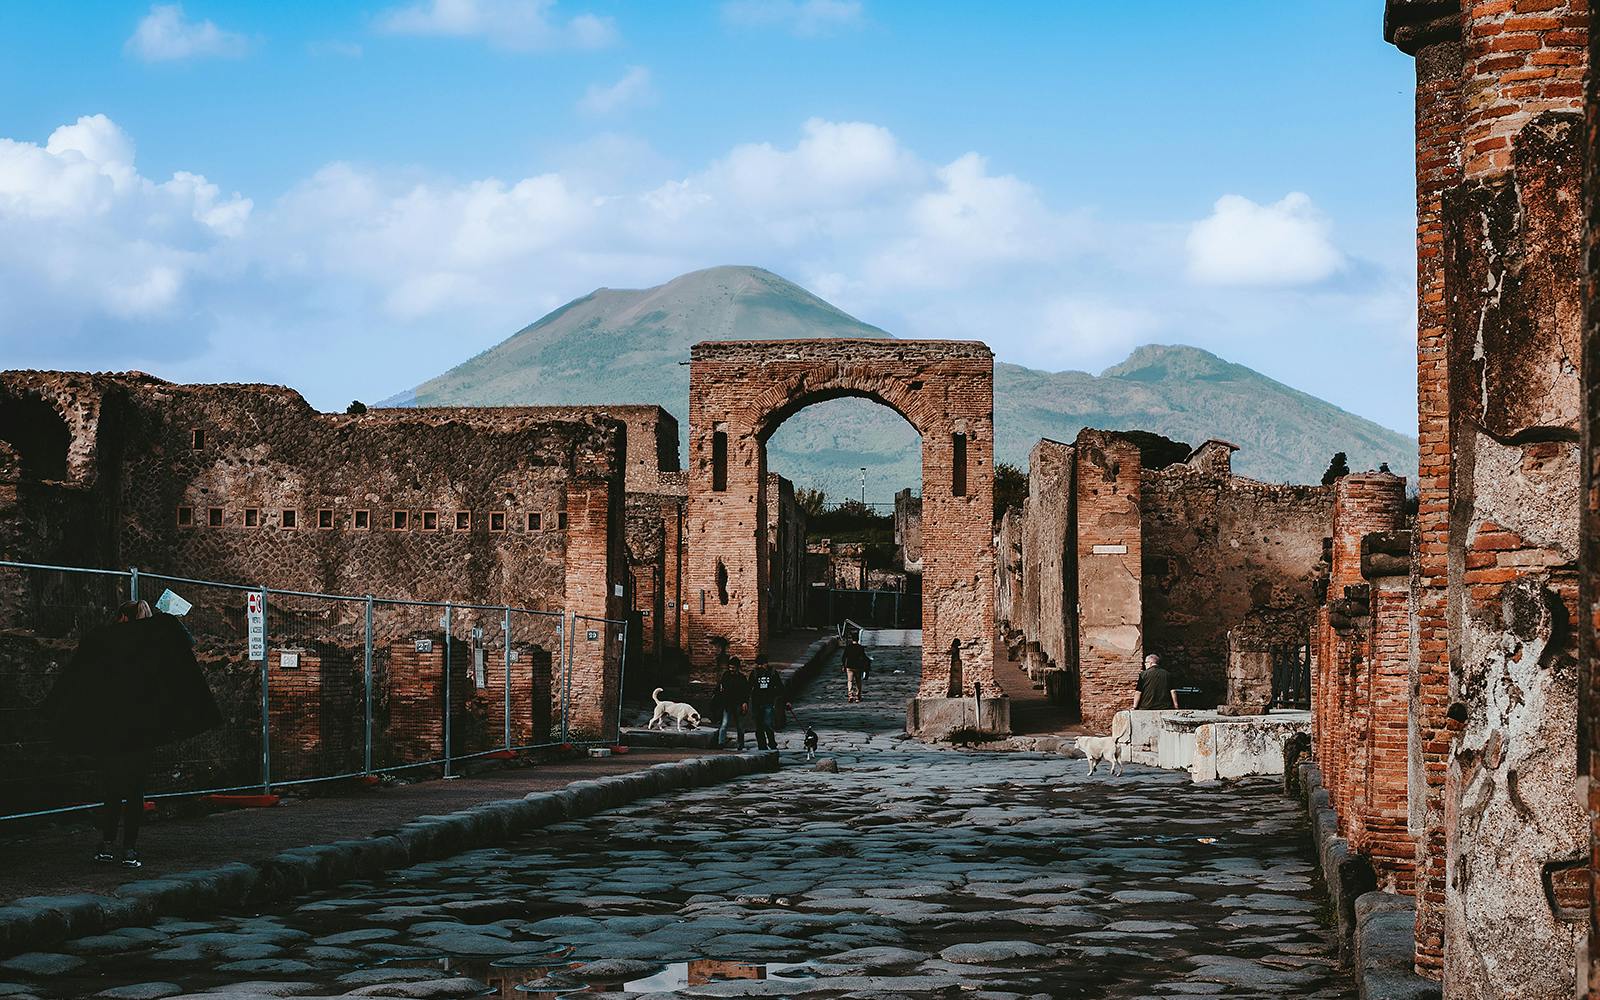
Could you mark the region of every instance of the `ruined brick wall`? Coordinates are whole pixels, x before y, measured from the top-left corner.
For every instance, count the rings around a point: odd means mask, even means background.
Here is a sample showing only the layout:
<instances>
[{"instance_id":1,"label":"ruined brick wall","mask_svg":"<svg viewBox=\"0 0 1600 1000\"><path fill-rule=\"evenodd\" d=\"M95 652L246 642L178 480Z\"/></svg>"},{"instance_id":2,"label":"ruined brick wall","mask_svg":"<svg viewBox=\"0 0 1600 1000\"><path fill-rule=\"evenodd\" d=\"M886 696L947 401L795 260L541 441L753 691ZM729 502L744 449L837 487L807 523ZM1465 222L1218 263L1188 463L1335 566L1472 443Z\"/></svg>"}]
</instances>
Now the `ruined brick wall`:
<instances>
[{"instance_id":1,"label":"ruined brick wall","mask_svg":"<svg viewBox=\"0 0 1600 1000\"><path fill-rule=\"evenodd\" d=\"M709 680L714 637L726 637L735 655L753 656L768 635L765 528L766 500L765 440L789 415L812 403L845 396L869 397L896 410L920 432L923 452L923 695L941 696L958 686L966 694L979 681L992 691L993 599L992 507L993 475L993 354L982 344L967 342L799 340L766 342L709 342L696 345L691 355L688 544L690 563L686 578L691 607L687 621L692 661L701 680Z\"/></svg>"},{"instance_id":2,"label":"ruined brick wall","mask_svg":"<svg viewBox=\"0 0 1600 1000\"><path fill-rule=\"evenodd\" d=\"M1595 776L1600 773L1600 156L1593 151L1600 148L1600 75L1590 72L1587 83L1586 115L1588 160L1585 197L1587 216L1585 244L1587 319L1582 367L1584 379L1583 453L1585 458L1585 498L1582 526L1580 622L1580 789L1586 802L1590 824L1588 877L1590 890L1587 946L1580 953L1580 995L1592 1000L1600 1000L1600 785ZM1600 32L1590 32L1590 67L1600 65Z\"/></svg>"},{"instance_id":3,"label":"ruined brick wall","mask_svg":"<svg viewBox=\"0 0 1600 1000\"><path fill-rule=\"evenodd\" d=\"M1078 599L1069 570L1068 547L1073 493L1074 453L1073 446L1047 439L1039 441L1030 452L1028 472L1028 495L1025 502L1021 541L1024 570L1021 597L1025 610L1021 616L1028 639L1036 644L1047 668L1070 664L1069 644L1075 636L1073 616Z\"/></svg>"},{"instance_id":4,"label":"ruined brick wall","mask_svg":"<svg viewBox=\"0 0 1600 1000\"><path fill-rule=\"evenodd\" d=\"M804 624L806 589L804 580L807 526L806 514L797 503L793 483L782 476L769 473L767 497L771 506L768 519L769 626L780 632Z\"/></svg>"},{"instance_id":5,"label":"ruined brick wall","mask_svg":"<svg viewBox=\"0 0 1600 1000\"><path fill-rule=\"evenodd\" d=\"M1577 926L1551 910L1541 884L1545 864L1572 857L1586 841L1573 798L1576 678L1570 622L1576 613L1578 481L1581 177L1585 144L1578 112L1588 64L1589 10L1582 0L1439 2L1390 0L1386 35L1418 59L1419 426L1422 439L1413 706L1413 827L1418 836L1418 968L1444 977L1446 995L1509 995L1537 998L1571 995Z\"/></svg>"},{"instance_id":6,"label":"ruined brick wall","mask_svg":"<svg viewBox=\"0 0 1600 1000\"><path fill-rule=\"evenodd\" d=\"M911 488L907 487L897 492L894 499L894 538L897 551L896 557L899 563L907 572L920 573L922 554L921 521L922 504L920 496L916 496Z\"/></svg>"},{"instance_id":7,"label":"ruined brick wall","mask_svg":"<svg viewBox=\"0 0 1600 1000\"><path fill-rule=\"evenodd\" d=\"M1025 569L1023 557L1022 534L1023 510L1017 507L1010 507L1004 513L996 530L996 618L999 625L1009 629L1013 637L1026 638L1029 626L1020 597Z\"/></svg>"},{"instance_id":8,"label":"ruined brick wall","mask_svg":"<svg viewBox=\"0 0 1600 1000\"><path fill-rule=\"evenodd\" d=\"M138 566L144 571L294 590L505 604L620 618L627 575L623 512L625 426L615 419L556 420L546 412L518 408L374 410L362 415L318 414L291 390L267 386L184 386L144 377L32 372L0 372L0 410L22 401L47 405L71 434L60 480L13 479L17 500L0 497L0 537L33 540L6 551L8 557L91 566ZM591 725L615 718L615 657L578 649L572 706ZM238 637L196 636L220 690L247 700L256 669L243 661ZM333 648L313 649L322 699L327 702L333 661L359 659L358 616L328 613L316 618ZM319 708L283 735L291 747L330 730L330 713ZM23 614L14 588L0 595L0 614ZM17 422L0 423L0 438L25 437ZM281 683L310 685L311 670ZM27 669L7 657L0 674ZM235 594L224 601L235 612L244 598ZM195 623L215 609L197 608ZM279 623L269 622L269 643Z\"/></svg>"},{"instance_id":9,"label":"ruined brick wall","mask_svg":"<svg viewBox=\"0 0 1600 1000\"><path fill-rule=\"evenodd\" d=\"M1408 829L1408 758L1411 626L1411 536L1409 531L1370 533L1362 539L1362 571L1370 592L1364 662L1360 667L1362 699L1357 737L1363 740L1362 770L1351 779L1360 792L1351 845L1371 859L1381 888L1406 894L1413 893L1417 846Z\"/></svg>"},{"instance_id":10,"label":"ruined brick wall","mask_svg":"<svg viewBox=\"0 0 1600 1000\"><path fill-rule=\"evenodd\" d=\"M1085 428L1074 441L1073 505L1070 536L1075 538L1074 563L1066 572L1077 584L1077 644L1074 667L1079 680L1081 713L1085 725L1095 731L1106 730L1115 712L1128 706L1143 656L1141 594L1142 537L1140 507L1142 468L1138 446L1112 433Z\"/></svg>"},{"instance_id":11,"label":"ruined brick wall","mask_svg":"<svg viewBox=\"0 0 1600 1000\"><path fill-rule=\"evenodd\" d=\"M1200 704L1217 704L1227 697L1231 632L1235 650L1258 667L1255 685L1239 685L1240 698L1263 682L1270 697L1270 657L1266 652L1272 645L1304 643L1319 603L1315 585L1323 538L1330 534L1334 491L1329 487L1267 484L1232 475L1228 446L1213 442L1197 450L1188 461L1144 472L1141 486L1143 645L1147 652L1160 654L1178 684L1201 688ZM1263 708L1251 698L1238 706Z\"/></svg>"},{"instance_id":12,"label":"ruined brick wall","mask_svg":"<svg viewBox=\"0 0 1600 1000\"><path fill-rule=\"evenodd\" d=\"M662 491L663 475L681 474L678 446L679 430L676 418L661 406L632 404L624 405L597 404L593 405L541 406L516 407L531 419L576 422L612 419L624 423L626 431L625 486L629 493Z\"/></svg>"}]
</instances>

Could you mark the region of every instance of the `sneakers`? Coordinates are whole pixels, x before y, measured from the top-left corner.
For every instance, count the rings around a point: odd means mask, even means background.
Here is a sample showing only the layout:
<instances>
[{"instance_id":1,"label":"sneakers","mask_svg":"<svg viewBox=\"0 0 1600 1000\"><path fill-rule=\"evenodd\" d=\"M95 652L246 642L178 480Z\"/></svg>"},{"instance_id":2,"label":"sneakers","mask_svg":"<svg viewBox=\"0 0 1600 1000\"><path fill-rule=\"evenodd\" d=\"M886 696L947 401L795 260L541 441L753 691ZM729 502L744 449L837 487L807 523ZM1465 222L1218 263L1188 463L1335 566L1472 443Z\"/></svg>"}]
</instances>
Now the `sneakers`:
<instances>
[{"instance_id":1,"label":"sneakers","mask_svg":"<svg viewBox=\"0 0 1600 1000\"><path fill-rule=\"evenodd\" d=\"M120 863L122 867L132 869L137 869L142 867L142 863L139 859L135 850L131 848L127 848L123 853Z\"/></svg>"},{"instance_id":2,"label":"sneakers","mask_svg":"<svg viewBox=\"0 0 1600 1000\"><path fill-rule=\"evenodd\" d=\"M103 864L109 864L115 862L117 859L114 849L114 845L110 842L103 842L92 858L93 862Z\"/></svg>"}]
</instances>

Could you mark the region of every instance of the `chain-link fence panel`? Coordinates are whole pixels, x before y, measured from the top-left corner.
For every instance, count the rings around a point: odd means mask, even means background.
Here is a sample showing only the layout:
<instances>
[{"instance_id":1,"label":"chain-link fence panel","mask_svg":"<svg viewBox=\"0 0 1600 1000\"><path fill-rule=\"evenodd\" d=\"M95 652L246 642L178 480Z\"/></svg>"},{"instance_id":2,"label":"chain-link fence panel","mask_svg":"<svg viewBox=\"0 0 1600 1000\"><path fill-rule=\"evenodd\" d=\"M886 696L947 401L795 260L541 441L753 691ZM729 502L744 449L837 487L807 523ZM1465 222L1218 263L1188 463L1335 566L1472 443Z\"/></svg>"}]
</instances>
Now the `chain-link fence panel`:
<instances>
[{"instance_id":1,"label":"chain-link fence panel","mask_svg":"<svg viewBox=\"0 0 1600 1000\"><path fill-rule=\"evenodd\" d=\"M569 721L569 742L618 744L621 739L621 695L628 629L627 622L573 614L569 653L567 695L566 703Z\"/></svg>"},{"instance_id":2,"label":"chain-link fence panel","mask_svg":"<svg viewBox=\"0 0 1600 1000\"><path fill-rule=\"evenodd\" d=\"M268 683L267 712L270 737L269 777L274 785L354 775L365 770L366 712L368 689L366 665L367 601L356 598L271 591L266 594L265 652Z\"/></svg>"},{"instance_id":3,"label":"chain-link fence panel","mask_svg":"<svg viewBox=\"0 0 1600 1000\"><path fill-rule=\"evenodd\" d=\"M510 668L511 688L509 720L512 749L519 750L556 744L564 740L562 685L565 661L565 615L559 612L541 612L513 609L510 618Z\"/></svg>"},{"instance_id":4,"label":"chain-link fence panel","mask_svg":"<svg viewBox=\"0 0 1600 1000\"><path fill-rule=\"evenodd\" d=\"M442 764L445 759L446 649L445 606L441 604L386 600L373 601L372 655L373 695L372 762L373 770L389 770L426 764Z\"/></svg>"},{"instance_id":5,"label":"chain-link fence panel","mask_svg":"<svg viewBox=\"0 0 1600 1000\"><path fill-rule=\"evenodd\" d=\"M130 574L0 564L0 817L72 807L90 801L98 794L95 763L62 738L63 733L40 709L86 632L111 622L119 605L130 597Z\"/></svg>"}]
</instances>

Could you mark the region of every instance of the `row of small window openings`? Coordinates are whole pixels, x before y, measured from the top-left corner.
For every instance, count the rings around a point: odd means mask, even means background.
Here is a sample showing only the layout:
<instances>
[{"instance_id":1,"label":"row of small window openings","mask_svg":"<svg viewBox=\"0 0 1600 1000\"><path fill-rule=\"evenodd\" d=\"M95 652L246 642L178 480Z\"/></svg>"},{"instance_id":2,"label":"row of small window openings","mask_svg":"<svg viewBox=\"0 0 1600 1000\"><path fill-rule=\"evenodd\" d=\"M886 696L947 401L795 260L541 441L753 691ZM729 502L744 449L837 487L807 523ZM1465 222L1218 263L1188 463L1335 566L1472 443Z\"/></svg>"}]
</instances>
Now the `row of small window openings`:
<instances>
[{"instance_id":1,"label":"row of small window openings","mask_svg":"<svg viewBox=\"0 0 1600 1000\"><path fill-rule=\"evenodd\" d=\"M393 530L408 530L416 524L424 531L439 530L441 517L437 511L422 511L420 519L413 518L410 511L398 510L392 512L391 526ZM178 527L196 527L195 507L180 506L176 509ZM507 530L508 516L505 512L490 512L488 520L489 531L498 532ZM336 528L335 513L332 509L320 509L317 513L317 528L326 530ZM243 521L245 527L259 527L264 523L261 508L244 508ZM370 510L355 510L353 514L353 527L357 530L368 530L372 527ZM206 509L206 524L210 527L225 526L224 508L211 507ZM298 527L298 510L282 509L279 516L281 528L294 529ZM455 531L471 530L472 512L462 511L453 514ZM538 531L543 529L542 513L532 512L523 515L526 531ZM556 530L567 530L569 516L563 511L556 514Z\"/></svg>"}]
</instances>

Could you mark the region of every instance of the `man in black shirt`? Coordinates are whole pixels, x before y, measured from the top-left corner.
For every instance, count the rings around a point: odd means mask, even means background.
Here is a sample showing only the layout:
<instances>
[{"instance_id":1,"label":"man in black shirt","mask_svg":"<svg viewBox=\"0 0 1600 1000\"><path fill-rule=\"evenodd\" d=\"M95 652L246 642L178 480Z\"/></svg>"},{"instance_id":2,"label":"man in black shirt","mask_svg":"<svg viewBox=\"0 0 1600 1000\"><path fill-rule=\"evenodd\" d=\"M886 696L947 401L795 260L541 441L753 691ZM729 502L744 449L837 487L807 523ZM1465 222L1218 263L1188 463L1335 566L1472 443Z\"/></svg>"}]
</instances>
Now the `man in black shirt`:
<instances>
[{"instance_id":1,"label":"man in black shirt","mask_svg":"<svg viewBox=\"0 0 1600 1000\"><path fill-rule=\"evenodd\" d=\"M745 729L743 717L749 703L749 681L742 669L742 665L738 657L733 657L726 662L724 671L719 678L713 700L714 708L721 714L716 746L720 749L725 745L725 738L730 725L737 729L738 749L742 752L745 748Z\"/></svg>"},{"instance_id":2,"label":"man in black shirt","mask_svg":"<svg viewBox=\"0 0 1600 1000\"><path fill-rule=\"evenodd\" d=\"M847 694L849 702L860 702L864 693L864 684L870 661L858 636L852 636L844 648L842 658L847 680Z\"/></svg>"},{"instance_id":3,"label":"man in black shirt","mask_svg":"<svg viewBox=\"0 0 1600 1000\"><path fill-rule=\"evenodd\" d=\"M1170 675L1160 664L1159 656L1153 654L1145 657L1144 668L1138 677L1135 684L1136 692L1133 699L1133 709L1142 711L1166 709L1169 700L1173 709L1179 708L1176 692L1172 690Z\"/></svg>"},{"instance_id":4,"label":"man in black shirt","mask_svg":"<svg viewBox=\"0 0 1600 1000\"><path fill-rule=\"evenodd\" d=\"M749 676L750 690L749 701L754 719L758 748L764 750L776 750L775 717L777 705L781 702L792 712L781 676L770 664L766 653L757 654L755 670Z\"/></svg>"}]
</instances>

